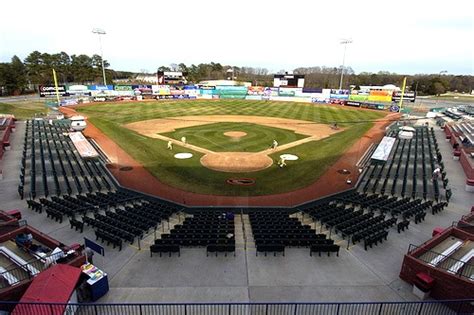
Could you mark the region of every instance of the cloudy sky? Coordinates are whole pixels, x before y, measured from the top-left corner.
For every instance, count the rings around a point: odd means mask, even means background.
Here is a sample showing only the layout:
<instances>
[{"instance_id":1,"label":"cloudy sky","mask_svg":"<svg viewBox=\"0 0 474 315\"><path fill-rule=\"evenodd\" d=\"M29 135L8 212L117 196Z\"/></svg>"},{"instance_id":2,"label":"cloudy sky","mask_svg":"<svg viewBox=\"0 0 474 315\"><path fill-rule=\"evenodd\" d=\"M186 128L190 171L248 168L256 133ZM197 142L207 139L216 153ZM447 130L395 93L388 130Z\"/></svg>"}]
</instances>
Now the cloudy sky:
<instances>
[{"instance_id":1,"label":"cloudy sky","mask_svg":"<svg viewBox=\"0 0 474 315\"><path fill-rule=\"evenodd\" d=\"M258 0L220 1L216 0L146 1L58 1L17 0L2 2L0 20L0 62L9 61L14 54L24 59L32 50L51 53L64 51L70 54L92 54L100 52L98 37L91 32L93 28L103 28L107 33L102 40L104 56L113 69L135 71L146 70L155 71L158 66L173 63L192 63L219 62L226 65L264 67L272 71L289 70L302 66L341 66L343 57L343 47L339 40L350 37L354 42L347 47L346 64L358 73L363 71L376 72L380 70L407 74L424 73L438 73L445 70L450 74L474 74L474 6L472 0L430 1L401 0L397 1L342 1Z\"/></svg>"}]
</instances>

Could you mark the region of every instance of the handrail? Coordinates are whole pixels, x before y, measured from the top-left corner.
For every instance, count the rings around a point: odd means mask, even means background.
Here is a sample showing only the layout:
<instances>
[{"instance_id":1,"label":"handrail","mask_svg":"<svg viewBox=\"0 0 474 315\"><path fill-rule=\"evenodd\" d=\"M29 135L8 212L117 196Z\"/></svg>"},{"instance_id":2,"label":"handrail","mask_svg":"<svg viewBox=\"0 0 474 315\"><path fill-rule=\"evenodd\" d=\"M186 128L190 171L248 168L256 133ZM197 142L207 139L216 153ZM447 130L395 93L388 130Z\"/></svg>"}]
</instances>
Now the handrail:
<instances>
[{"instance_id":1,"label":"handrail","mask_svg":"<svg viewBox=\"0 0 474 315\"><path fill-rule=\"evenodd\" d=\"M472 272L474 272L474 265L464 261L457 259L426 249L424 249L423 253L416 255L417 256L411 255L411 256L431 266L432 267L437 268L468 279L473 280L472 276ZM440 261L449 262L449 267L443 267L444 263L439 263L434 266L431 263L434 257L439 257ZM414 251L418 249L423 249L423 247L417 246L413 244L410 244L407 254L411 254ZM455 265L461 265L463 266L458 268L456 274L449 270ZM421 258L422 254L429 258ZM471 273L466 274L465 270L466 271L471 271Z\"/></svg>"},{"instance_id":2,"label":"handrail","mask_svg":"<svg viewBox=\"0 0 474 315\"><path fill-rule=\"evenodd\" d=\"M441 315L460 314L470 314L474 311L473 298L464 300L442 300L385 302L250 302L240 303L236 302L228 303L106 303L102 304L82 303L50 303L28 302L0 302L0 310L10 312L14 309L21 312L33 314L69 313L77 311L81 314L144 314L144 309L146 314L178 315L193 314L197 315L220 314L264 314L268 315L285 314L363 314L371 315L379 314L437 314Z\"/></svg>"}]
</instances>

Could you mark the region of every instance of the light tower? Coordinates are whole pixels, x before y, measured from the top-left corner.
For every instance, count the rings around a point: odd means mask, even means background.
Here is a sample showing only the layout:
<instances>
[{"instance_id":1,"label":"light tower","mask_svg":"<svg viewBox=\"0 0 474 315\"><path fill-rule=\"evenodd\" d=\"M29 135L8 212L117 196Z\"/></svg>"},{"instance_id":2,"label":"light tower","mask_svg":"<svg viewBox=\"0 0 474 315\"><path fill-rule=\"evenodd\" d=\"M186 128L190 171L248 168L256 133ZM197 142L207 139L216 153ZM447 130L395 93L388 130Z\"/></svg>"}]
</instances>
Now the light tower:
<instances>
[{"instance_id":1,"label":"light tower","mask_svg":"<svg viewBox=\"0 0 474 315\"><path fill-rule=\"evenodd\" d=\"M352 39L342 39L339 43L344 45L344 49L342 65L340 81L339 88L340 91L342 88L343 76L345 68L345 59L347 44L351 44L353 42Z\"/></svg>"},{"instance_id":2,"label":"light tower","mask_svg":"<svg viewBox=\"0 0 474 315\"><path fill-rule=\"evenodd\" d=\"M102 72L103 76L103 81L105 87L107 85L106 80L105 70L104 63L102 46L101 41L101 35L105 35L106 34L105 30L98 28L94 28L92 31L92 33L97 34L99 38L100 51L101 55Z\"/></svg>"}]
</instances>

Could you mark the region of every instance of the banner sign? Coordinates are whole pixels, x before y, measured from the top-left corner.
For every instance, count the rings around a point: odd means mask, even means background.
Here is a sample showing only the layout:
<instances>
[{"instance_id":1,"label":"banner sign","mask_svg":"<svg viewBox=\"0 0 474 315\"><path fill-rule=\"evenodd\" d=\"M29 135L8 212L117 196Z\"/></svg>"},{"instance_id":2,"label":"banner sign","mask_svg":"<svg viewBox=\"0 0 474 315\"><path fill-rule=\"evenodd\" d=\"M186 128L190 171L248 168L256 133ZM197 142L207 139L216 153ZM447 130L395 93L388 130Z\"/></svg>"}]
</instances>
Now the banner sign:
<instances>
[{"instance_id":1,"label":"banner sign","mask_svg":"<svg viewBox=\"0 0 474 315\"><path fill-rule=\"evenodd\" d=\"M155 95L171 95L170 86L168 85L152 85L152 94Z\"/></svg>"},{"instance_id":2,"label":"banner sign","mask_svg":"<svg viewBox=\"0 0 474 315\"><path fill-rule=\"evenodd\" d=\"M115 91L133 91L132 85L115 85L114 88Z\"/></svg>"},{"instance_id":3,"label":"banner sign","mask_svg":"<svg viewBox=\"0 0 474 315\"><path fill-rule=\"evenodd\" d=\"M132 85L132 89L133 89L135 94L138 95L151 95L152 93L152 85Z\"/></svg>"},{"instance_id":4,"label":"banner sign","mask_svg":"<svg viewBox=\"0 0 474 315\"><path fill-rule=\"evenodd\" d=\"M105 256L105 251L104 247L103 247L95 242L86 238L84 238L84 243L85 247L88 247L92 250L103 256Z\"/></svg>"},{"instance_id":5,"label":"banner sign","mask_svg":"<svg viewBox=\"0 0 474 315\"><path fill-rule=\"evenodd\" d=\"M415 92L409 92L405 91L405 92L403 95L403 99L407 101L414 102L416 98L416 96ZM392 97L392 101L400 101L400 100L402 93L401 91L394 91Z\"/></svg>"},{"instance_id":6,"label":"banner sign","mask_svg":"<svg viewBox=\"0 0 474 315\"><path fill-rule=\"evenodd\" d=\"M323 93L323 89L317 88L303 88L302 91L304 93Z\"/></svg>"},{"instance_id":7,"label":"banner sign","mask_svg":"<svg viewBox=\"0 0 474 315\"><path fill-rule=\"evenodd\" d=\"M56 94L56 90L55 86L50 86L42 85L40 86L39 87L40 97L51 96L55 96ZM67 96L68 94L66 90L66 86L64 85L58 85L58 92L60 96Z\"/></svg>"},{"instance_id":8,"label":"banner sign","mask_svg":"<svg viewBox=\"0 0 474 315\"><path fill-rule=\"evenodd\" d=\"M361 103L359 102L351 101L347 101L345 104L345 105L350 106L360 107L361 105Z\"/></svg>"},{"instance_id":9,"label":"banner sign","mask_svg":"<svg viewBox=\"0 0 474 315\"><path fill-rule=\"evenodd\" d=\"M71 85L73 86L69 86L68 91L69 94L72 95L91 95L91 91L89 90L87 86L83 85Z\"/></svg>"},{"instance_id":10,"label":"banner sign","mask_svg":"<svg viewBox=\"0 0 474 315\"><path fill-rule=\"evenodd\" d=\"M248 88L248 95L263 95L265 90L265 87L261 86L251 86L249 87Z\"/></svg>"},{"instance_id":11,"label":"banner sign","mask_svg":"<svg viewBox=\"0 0 474 315\"><path fill-rule=\"evenodd\" d=\"M101 91L115 90L113 85L89 85L88 88L88 90Z\"/></svg>"},{"instance_id":12,"label":"banner sign","mask_svg":"<svg viewBox=\"0 0 474 315\"><path fill-rule=\"evenodd\" d=\"M367 101L369 96L367 95L350 95L349 98L350 101Z\"/></svg>"},{"instance_id":13,"label":"banner sign","mask_svg":"<svg viewBox=\"0 0 474 315\"><path fill-rule=\"evenodd\" d=\"M390 102L392 101L392 97L390 94L386 95L373 95L371 91L371 95L368 96L368 101L377 102ZM380 92L384 92L382 91L377 91Z\"/></svg>"},{"instance_id":14,"label":"banner sign","mask_svg":"<svg viewBox=\"0 0 474 315\"><path fill-rule=\"evenodd\" d=\"M333 99L338 99L345 100L349 99L349 95L347 94L330 94L330 98Z\"/></svg>"}]
</instances>

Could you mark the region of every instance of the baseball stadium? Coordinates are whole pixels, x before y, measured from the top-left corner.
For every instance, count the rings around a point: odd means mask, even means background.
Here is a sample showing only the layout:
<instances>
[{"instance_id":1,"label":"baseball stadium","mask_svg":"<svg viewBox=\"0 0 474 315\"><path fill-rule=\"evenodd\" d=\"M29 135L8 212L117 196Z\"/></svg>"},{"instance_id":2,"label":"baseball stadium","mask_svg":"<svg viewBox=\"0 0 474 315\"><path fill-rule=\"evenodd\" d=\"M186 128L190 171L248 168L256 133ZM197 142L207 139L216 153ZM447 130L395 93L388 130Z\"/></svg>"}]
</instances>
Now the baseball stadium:
<instances>
[{"instance_id":1,"label":"baseball stadium","mask_svg":"<svg viewBox=\"0 0 474 315\"><path fill-rule=\"evenodd\" d=\"M0 315L463 315L474 314L474 82L472 62L472 13L461 4L411 2L376 5L368 1L342 3L301 1L241 1L229 3L206 1L149 1L134 3L83 0L77 3L22 0L2 2L0 39Z\"/></svg>"},{"instance_id":2,"label":"baseball stadium","mask_svg":"<svg viewBox=\"0 0 474 315\"><path fill-rule=\"evenodd\" d=\"M8 138L4 142L2 195L6 211L2 211L2 252L5 266L2 270L2 308L13 314L58 314L66 312L108 314L320 314L462 314L472 312L472 216L465 213L473 197L453 146L454 132L473 128L467 117L455 122L443 114L429 118L373 107L304 101L290 97L258 100L240 97L170 99L166 98L90 103L62 106L57 113L47 117L21 120L6 115L3 124ZM53 283L50 289L57 293L45 293L45 283ZM470 149L464 146L461 155Z\"/></svg>"}]
</instances>

